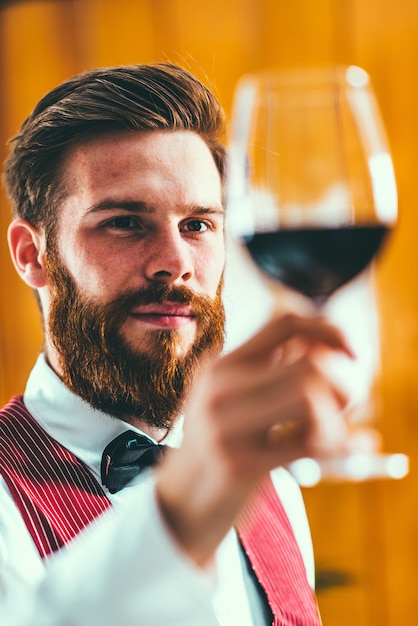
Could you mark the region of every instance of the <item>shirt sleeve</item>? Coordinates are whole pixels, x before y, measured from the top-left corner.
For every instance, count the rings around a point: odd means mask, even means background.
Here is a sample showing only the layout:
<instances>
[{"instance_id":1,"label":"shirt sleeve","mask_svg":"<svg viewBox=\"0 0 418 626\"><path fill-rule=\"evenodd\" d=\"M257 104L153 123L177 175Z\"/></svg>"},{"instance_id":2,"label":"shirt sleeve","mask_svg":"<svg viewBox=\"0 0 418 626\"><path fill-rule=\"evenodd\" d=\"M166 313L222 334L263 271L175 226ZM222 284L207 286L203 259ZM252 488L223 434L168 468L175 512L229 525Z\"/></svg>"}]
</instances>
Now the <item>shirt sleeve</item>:
<instances>
[{"instance_id":1,"label":"shirt sleeve","mask_svg":"<svg viewBox=\"0 0 418 626\"><path fill-rule=\"evenodd\" d=\"M158 509L153 482L147 481L128 490L129 494L118 507L107 512L94 522L65 548L46 562L43 574L36 583L25 580L6 561L0 562L0 622L13 626L61 626L89 626L93 624L135 626L219 626L212 608L212 573L202 571L186 558L170 536Z\"/></svg>"}]
</instances>

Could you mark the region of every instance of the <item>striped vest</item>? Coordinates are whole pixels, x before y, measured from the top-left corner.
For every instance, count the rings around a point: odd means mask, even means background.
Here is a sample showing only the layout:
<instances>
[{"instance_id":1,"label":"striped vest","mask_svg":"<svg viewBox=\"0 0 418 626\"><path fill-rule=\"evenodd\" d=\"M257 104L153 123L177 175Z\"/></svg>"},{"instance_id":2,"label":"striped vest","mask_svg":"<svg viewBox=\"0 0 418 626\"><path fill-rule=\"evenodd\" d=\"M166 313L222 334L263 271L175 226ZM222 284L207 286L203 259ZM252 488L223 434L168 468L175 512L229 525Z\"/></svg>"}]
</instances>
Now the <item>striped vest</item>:
<instances>
[{"instance_id":1,"label":"striped vest","mask_svg":"<svg viewBox=\"0 0 418 626\"><path fill-rule=\"evenodd\" d=\"M22 516L41 557L47 557L67 543L93 520L111 506L109 499L88 468L74 455L46 433L26 409L21 396L15 396L0 412L0 471ZM307 580L303 560L289 521L272 483L268 480L261 485L255 497L244 510L237 525L237 531L257 577L266 594L274 616L273 626L318 626L319 620L315 599Z\"/></svg>"}]
</instances>

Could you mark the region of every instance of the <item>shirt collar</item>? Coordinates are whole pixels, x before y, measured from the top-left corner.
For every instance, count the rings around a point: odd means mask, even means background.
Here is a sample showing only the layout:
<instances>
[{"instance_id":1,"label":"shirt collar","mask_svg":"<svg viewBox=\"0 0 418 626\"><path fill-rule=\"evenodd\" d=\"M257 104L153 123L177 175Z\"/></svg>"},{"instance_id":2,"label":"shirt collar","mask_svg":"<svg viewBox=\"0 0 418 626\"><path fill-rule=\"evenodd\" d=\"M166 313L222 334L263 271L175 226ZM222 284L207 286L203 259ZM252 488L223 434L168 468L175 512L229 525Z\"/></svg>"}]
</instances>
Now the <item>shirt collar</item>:
<instances>
[{"instance_id":1,"label":"shirt collar","mask_svg":"<svg viewBox=\"0 0 418 626\"><path fill-rule=\"evenodd\" d=\"M100 480L100 464L103 450L110 441L127 430L132 430L140 434L148 435L132 425L94 409L69 389L65 385L47 363L43 354L41 354L29 376L24 394L24 402L28 410L49 435L58 441L90 467ZM164 442L170 445L179 445L181 425L179 424L166 438Z\"/></svg>"}]
</instances>

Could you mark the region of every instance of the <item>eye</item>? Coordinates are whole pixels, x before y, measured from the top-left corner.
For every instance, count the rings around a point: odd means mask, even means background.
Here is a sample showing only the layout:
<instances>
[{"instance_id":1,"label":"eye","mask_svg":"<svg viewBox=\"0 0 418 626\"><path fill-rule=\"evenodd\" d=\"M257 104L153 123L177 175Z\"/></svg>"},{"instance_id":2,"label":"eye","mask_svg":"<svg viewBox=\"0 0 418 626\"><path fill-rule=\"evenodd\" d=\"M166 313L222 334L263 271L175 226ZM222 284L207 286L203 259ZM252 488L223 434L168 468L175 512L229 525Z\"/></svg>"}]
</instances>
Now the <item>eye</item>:
<instances>
[{"instance_id":1,"label":"eye","mask_svg":"<svg viewBox=\"0 0 418 626\"><path fill-rule=\"evenodd\" d=\"M139 224L135 218L129 215L122 215L124 216L119 216L107 221L105 225L112 228L123 230L127 230L135 228L138 228Z\"/></svg>"},{"instance_id":2,"label":"eye","mask_svg":"<svg viewBox=\"0 0 418 626\"><path fill-rule=\"evenodd\" d=\"M201 220L191 220L187 222L180 228L181 232L203 232L207 231L209 227L207 223Z\"/></svg>"}]
</instances>

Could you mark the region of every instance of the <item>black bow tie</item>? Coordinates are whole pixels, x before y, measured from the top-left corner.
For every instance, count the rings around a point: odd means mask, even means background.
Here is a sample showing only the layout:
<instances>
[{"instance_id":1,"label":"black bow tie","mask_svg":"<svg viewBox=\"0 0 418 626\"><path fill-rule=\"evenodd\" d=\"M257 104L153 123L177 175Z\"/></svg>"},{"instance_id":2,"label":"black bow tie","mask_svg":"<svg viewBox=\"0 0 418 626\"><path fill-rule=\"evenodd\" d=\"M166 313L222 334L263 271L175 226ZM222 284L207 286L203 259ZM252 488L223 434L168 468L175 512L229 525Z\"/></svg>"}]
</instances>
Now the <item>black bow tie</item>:
<instances>
[{"instance_id":1,"label":"black bow tie","mask_svg":"<svg viewBox=\"0 0 418 626\"><path fill-rule=\"evenodd\" d=\"M164 446L155 443L146 436L137 434L132 431L127 431L110 442L106 447L102 455L101 468L101 476L102 482L109 490L113 494L120 490L132 479L145 469L153 465L158 461L162 454Z\"/></svg>"}]
</instances>

